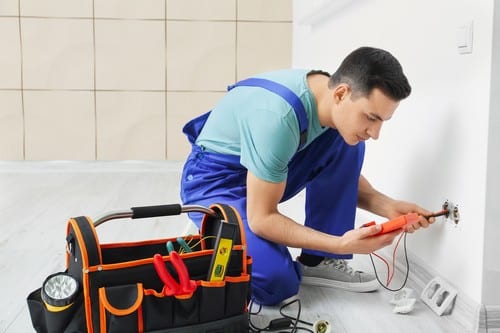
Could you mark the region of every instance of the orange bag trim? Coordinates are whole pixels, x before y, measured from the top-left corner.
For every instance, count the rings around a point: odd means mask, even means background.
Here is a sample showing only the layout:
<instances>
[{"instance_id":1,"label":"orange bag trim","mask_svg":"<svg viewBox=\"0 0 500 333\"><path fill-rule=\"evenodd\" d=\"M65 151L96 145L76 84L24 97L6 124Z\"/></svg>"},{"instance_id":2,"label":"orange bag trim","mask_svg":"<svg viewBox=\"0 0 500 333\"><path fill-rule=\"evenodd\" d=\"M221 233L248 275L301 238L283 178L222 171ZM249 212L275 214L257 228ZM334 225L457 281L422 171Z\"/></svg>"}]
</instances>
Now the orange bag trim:
<instances>
[{"instance_id":1,"label":"orange bag trim","mask_svg":"<svg viewBox=\"0 0 500 333\"><path fill-rule=\"evenodd\" d=\"M105 264L97 265L88 267L89 272L94 272L102 270L110 270L121 269L143 265L149 265L147 264L153 265L153 258L146 258L124 262L119 263ZM205 256L209 256L213 253L213 249L208 250L198 251L188 253L184 253L180 255L183 258L189 258ZM161 256L165 262L170 262L170 256Z\"/></svg>"},{"instance_id":2,"label":"orange bag trim","mask_svg":"<svg viewBox=\"0 0 500 333\"><path fill-rule=\"evenodd\" d=\"M88 267L88 257L86 245L83 239L83 237L76 221L72 218L68 221L67 232L69 235L70 225L72 226L79 245L80 245L80 250L82 254L82 268L83 272L82 276L84 288L83 289L84 294L85 314L86 324L89 332L93 331L91 304L89 291L90 287L89 285L88 274L85 272ZM67 252L67 269L69 266L69 255ZM99 246L98 245L99 257L101 261L101 255ZM95 237L95 228L92 228L94 232Z\"/></svg>"},{"instance_id":3,"label":"orange bag trim","mask_svg":"<svg viewBox=\"0 0 500 333\"><path fill-rule=\"evenodd\" d=\"M99 288L99 300L100 304L104 310L106 310L112 314L119 316L123 316L128 315L134 312L141 306L143 299L143 292L142 283L137 283L136 288L137 286L137 298L134 304L132 304L129 308L123 309L119 309L110 304L109 300L107 298L105 287Z\"/></svg>"},{"instance_id":4,"label":"orange bag trim","mask_svg":"<svg viewBox=\"0 0 500 333\"><path fill-rule=\"evenodd\" d=\"M239 276L227 276L225 277L225 281L229 282L234 283L248 282L250 279L250 275L245 273Z\"/></svg>"},{"instance_id":5,"label":"orange bag trim","mask_svg":"<svg viewBox=\"0 0 500 333\"><path fill-rule=\"evenodd\" d=\"M205 287L224 287L226 283L226 278L225 280L219 281L210 281L200 280L198 281L200 286Z\"/></svg>"},{"instance_id":6,"label":"orange bag trim","mask_svg":"<svg viewBox=\"0 0 500 333\"><path fill-rule=\"evenodd\" d=\"M138 333L143 333L144 331L143 315L142 306L139 306L138 311Z\"/></svg>"},{"instance_id":7,"label":"orange bag trim","mask_svg":"<svg viewBox=\"0 0 500 333\"><path fill-rule=\"evenodd\" d=\"M174 237L170 238L160 239L141 241L125 242L113 243L109 243L101 244L101 248L114 248L129 247L133 246L150 245L166 243L168 241L176 241L177 237ZM187 236L183 236L183 238L189 237L195 240L199 241L200 237L200 235L191 235Z\"/></svg>"},{"instance_id":8,"label":"orange bag trim","mask_svg":"<svg viewBox=\"0 0 500 333\"><path fill-rule=\"evenodd\" d=\"M162 292L159 292L154 289L144 289L143 291L145 296L152 296L160 298L164 298L166 296L163 293L163 289Z\"/></svg>"}]
</instances>

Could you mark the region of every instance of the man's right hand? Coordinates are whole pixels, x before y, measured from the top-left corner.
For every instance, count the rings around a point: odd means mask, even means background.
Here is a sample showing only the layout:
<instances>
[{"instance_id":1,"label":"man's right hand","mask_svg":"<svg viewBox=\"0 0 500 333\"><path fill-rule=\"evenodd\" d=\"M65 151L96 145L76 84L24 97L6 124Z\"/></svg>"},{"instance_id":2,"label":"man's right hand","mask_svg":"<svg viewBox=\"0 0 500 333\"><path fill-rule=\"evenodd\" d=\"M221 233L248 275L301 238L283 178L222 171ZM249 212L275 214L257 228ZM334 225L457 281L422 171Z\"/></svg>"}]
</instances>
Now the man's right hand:
<instances>
[{"instance_id":1,"label":"man's right hand","mask_svg":"<svg viewBox=\"0 0 500 333\"><path fill-rule=\"evenodd\" d=\"M340 239L341 248L343 253L349 253L368 254L380 249L391 244L395 240L393 239L404 231L400 229L384 234L378 234L381 230L381 225L371 225L373 226L364 227L347 231Z\"/></svg>"}]
</instances>

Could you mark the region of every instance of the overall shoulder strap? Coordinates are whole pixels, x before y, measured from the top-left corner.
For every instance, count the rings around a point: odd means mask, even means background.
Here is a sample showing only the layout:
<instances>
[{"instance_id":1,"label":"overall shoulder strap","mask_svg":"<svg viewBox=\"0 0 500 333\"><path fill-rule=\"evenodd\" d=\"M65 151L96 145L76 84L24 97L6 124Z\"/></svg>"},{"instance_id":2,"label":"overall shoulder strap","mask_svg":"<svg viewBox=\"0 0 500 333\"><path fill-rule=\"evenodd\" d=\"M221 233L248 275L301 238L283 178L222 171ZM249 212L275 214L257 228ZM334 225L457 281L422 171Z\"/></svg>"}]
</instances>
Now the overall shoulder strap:
<instances>
[{"instance_id":1,"label":"overall shoulder strap","mask_svg":"<svg viewBox=\"0 0 500 333\"><path fill-rule=\"evenodd\" d=\"M268 90L275 93L280 96L288 102L293 108L297 118L299 124L300 134L300 140L298 149L302 148L307 141L307 132L308 126L307 115L303 104L299 97L289 88L281 84L267 79L259 78L249 78L240 81L232 85L228 86L228 91L238 86L247 86L260 87Z\"/></svg>"}]
</instances>

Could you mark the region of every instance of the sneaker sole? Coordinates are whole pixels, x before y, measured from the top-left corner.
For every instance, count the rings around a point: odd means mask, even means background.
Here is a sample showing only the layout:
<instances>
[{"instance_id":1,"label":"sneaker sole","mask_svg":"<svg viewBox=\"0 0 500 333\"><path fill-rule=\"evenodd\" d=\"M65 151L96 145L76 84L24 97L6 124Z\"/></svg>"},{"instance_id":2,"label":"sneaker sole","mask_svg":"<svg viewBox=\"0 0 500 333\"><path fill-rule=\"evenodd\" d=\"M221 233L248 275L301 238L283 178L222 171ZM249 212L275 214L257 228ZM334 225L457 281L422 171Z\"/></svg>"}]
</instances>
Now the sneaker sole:
<instances>
[{"instance_id":1,"label":"sneaker sole","mask_svg":"<svg viewBox=\"0 0 500 333\"><path fill-rule=\"evenodd\" d=\"M327 279L315 277L311 277L303 276L301 284L305 285L325 287L334 288L348 291L357 292L369 292L377 290L380 286L377 280L374 280L366 282L357 282L353 283L338 281Z\"/></svg>"}]
</instances>

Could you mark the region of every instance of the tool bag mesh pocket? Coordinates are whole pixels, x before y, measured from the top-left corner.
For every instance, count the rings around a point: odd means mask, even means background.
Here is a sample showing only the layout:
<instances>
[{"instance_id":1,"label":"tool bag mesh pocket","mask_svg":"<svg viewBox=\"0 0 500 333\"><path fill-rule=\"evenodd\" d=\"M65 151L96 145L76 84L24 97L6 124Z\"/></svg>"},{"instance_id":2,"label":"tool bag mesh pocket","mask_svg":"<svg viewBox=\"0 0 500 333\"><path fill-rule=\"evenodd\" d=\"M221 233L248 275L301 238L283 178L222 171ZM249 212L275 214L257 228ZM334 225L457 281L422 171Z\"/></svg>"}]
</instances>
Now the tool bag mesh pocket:
<instances>
[{"instance_id":1,"label":"tool bag mesh pocket","mask_svg":"<svg viewBox=\"0 0 500 333\"><path fill-rule=\"evenodd\" d=\"M221 204L213 204L205 213L200 234L182 237L191 246L190 251L182 253L182 248L175 238L151 240L129 243L99 244L94 222L86 216L69 219L67 226L67 244L66 273L79 283L78 296L70 306L55 310L41 299L41 288L28 295L28 303L33 326L37 332L156 332L216 332L227 333L248 331L248 315L247 302L250 292L251 258L247 256L243 227L238 212L232 207ZM223 280L217 281L207 281L216 242L217 231L222 223L230 223L238 226ZM173 255L167 249L166 244L169 240L187 270L188 276L196 285L193 292L171 295L155 268L153 257L157 253L167 272L176 280L181 280ZM177 215L164 213L160 215Z\"/></svg>"}]
</instances>

